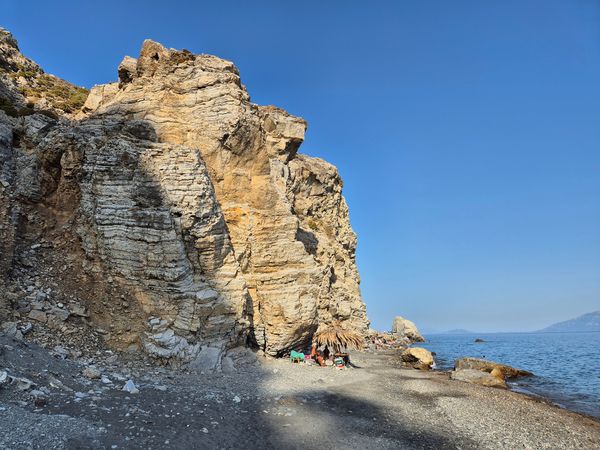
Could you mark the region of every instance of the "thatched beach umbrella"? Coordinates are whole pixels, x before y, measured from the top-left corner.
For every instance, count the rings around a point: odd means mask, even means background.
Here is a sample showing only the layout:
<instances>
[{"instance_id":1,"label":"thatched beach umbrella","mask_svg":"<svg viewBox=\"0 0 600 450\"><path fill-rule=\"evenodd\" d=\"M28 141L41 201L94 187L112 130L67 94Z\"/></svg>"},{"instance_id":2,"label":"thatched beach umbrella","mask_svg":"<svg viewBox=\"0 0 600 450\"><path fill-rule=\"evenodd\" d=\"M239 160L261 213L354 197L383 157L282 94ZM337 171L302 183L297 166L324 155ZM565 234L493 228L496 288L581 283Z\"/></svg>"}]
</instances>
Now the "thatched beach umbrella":
<instances>
[{"instance_id":1,"label":"thatched beach umbrella","mask_svg":"<svg viewBox=\"0 0 600 450\"><path fill-rule=\"evenodd\" d=\"M329 325L314 335L314 341L319 347L323 346L327 346L335 351L343 349L353 348L359 350L363 348L364 344L364 338L357 332L345 329L338 322L333 324Z\"/></svg>"}]
</instances>

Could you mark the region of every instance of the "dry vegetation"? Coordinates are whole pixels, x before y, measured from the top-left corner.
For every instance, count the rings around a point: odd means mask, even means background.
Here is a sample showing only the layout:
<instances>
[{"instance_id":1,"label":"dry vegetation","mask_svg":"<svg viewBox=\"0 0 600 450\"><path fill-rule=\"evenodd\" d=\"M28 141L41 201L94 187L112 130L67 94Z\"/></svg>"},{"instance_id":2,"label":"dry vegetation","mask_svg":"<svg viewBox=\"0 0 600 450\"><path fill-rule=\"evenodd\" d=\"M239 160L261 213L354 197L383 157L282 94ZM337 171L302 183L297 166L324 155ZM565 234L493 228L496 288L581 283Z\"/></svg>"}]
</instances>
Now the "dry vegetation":
<instances>
[{"instance_id":1,"label":"dry vegetation","mask_svg":"<svg viewBox=\"0 0 600 450\"><path fill-rule=\"evenodd\" d=\"M356 349L361 350L364 346L364 338L358 333L352 330L348 330L344 328L339 323L335 323L315 334L314 338L318 346L327 346L335 350L348 349Z\"/></svg>"},{"instance_id":2,"label":"dry vegetation","mask_svg":"<svg viewBox=\"0 0 600 450\"><path fill-rule=\"evenodd\" d=\"M75 86L51 75L46 74L42 74L36 78L35 82L23 89L22 93L31 101L33 101L44 98L55 108L63 111L67 113L71 113L80 109L85 102L89 91L87 89Z\"/></svg>"},{"instance_id":3,"label":"dry vegetation","mask_svg":"<svg viewBox=\"0 0 600 450\"><path fill-rule=\"evenodd\" d=\"M4 69L0 69L0 74L9 77L15 82L20 82L21 87L19 89L20 93L26 97L27 103L25 107L20 107L7 98L0 98L0 110L2 110L8 115L14 117L29 115L38 112L44 113L50 115L50 111L42 109L38 111L39 108L34 108L35 104L44 99L48 102L50 107L68 113L72 113L78 111L84 104L89 92L88 89L76 86L54 76L33 69L25 66L17 66L15 70L11 71Z\"/></svg>"}]
</instances>

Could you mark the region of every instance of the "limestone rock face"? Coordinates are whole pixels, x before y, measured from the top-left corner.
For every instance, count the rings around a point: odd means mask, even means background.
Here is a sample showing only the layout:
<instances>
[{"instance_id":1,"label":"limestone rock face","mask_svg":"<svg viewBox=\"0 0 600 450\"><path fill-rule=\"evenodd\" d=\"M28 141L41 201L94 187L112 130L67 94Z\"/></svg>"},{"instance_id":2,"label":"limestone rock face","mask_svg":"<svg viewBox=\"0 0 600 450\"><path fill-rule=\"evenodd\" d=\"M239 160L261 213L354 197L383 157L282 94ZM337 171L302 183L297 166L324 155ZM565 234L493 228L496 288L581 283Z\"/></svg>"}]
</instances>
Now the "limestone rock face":
<instances>
[{"instance_id":1,"label":"limestone rock face","mask_svg":"<svg viewBox=\"0 0 600 450\"><path fill-rule=\"evenodd\" d=\"M248 292L233 253L225 222L205 166L197 150L180 145L156 142L156 135L152 127L143 121L131 120L125 121L89 118L70 128L75 140L71 147L60 129L41 148L64 148L62 163L68 174L77 173L79 178L80 202L77 231L86 254L98 271L108 271L117 283L126 287L146 314L162 318L157 325L140 336L144 347L150 353L165 358L193 359L200 350L199 343L223 345L239 342L247 323Z\"/></svg>"},{"instance_id":2,"label":"limestone rock face","mask_svg":"<svg viewBox=\"0 0 600 450\"><path fill-rule=\"evenodd\" d=\"M402 337L406 337L409 341L414 342L424 342L425 340L422 336L413 322L400 316L396 316L393 323L392 330L392 334L398 335Z\"/></svg>"},{"instance_id":3,"label":"limestone rock face","mask_svg":"<svg viewBox=\"0 0 600 450\"><path fill-rule=\"evenodd\" d=\"M19 243L40 235L60 234L48 255L73 261L72 273L96 284L93 293L76 292L82 303L93 306L90 320L109 328L106 338L116 346L136 344L157 357L194 361L198 367L219 367L223 351L248 340L274 356L309 341L318 327L337 320L366 335L368 324L355 261L356 237L351 228L339 173L330 163L297 153L306 129L305 121L273 106L262 107L251 103L235 65L217 57L167 49L153 41L145 41L138 59L126 57L118 68L119 82L94 87L75 119L63 114L53 118L35 111L27 117L10 117L0 111L0 238L2 268L19 275ZM13 105L26 99L7 81L0 87L11 94Z\"/></svg>"},{"instance_id":4,"label":"limestone rock face","mask_svg":"<svg viewBox=\"0 0 600 450\"><path fill-rule=\"evenodd\" d=\"M306 122L275 107L262 107L252 104L234 65L216 57L166 49L156 42L145 41L139 59L126 58L120 66L120 84L94 88L83 110L95 120L134 120L144 122L155 131L158 142L194 150L206 165L227 230L229 263L228 272L237 274L240 281L233 304L239 304L239 298L247 295L252 338L270 354L277 354L308 339L321 323L336 320L347 321L361 331L366 331L368 322L358 286L359 281L354 259L356 239L349 225L348 210L341 193L342 183L335 168L322 160L297 154L306 128ZM215 284L228 278L221 274L210 274L210 281ZM228 281L221 288L234 292Z\"/></svg>"}]
</instances>

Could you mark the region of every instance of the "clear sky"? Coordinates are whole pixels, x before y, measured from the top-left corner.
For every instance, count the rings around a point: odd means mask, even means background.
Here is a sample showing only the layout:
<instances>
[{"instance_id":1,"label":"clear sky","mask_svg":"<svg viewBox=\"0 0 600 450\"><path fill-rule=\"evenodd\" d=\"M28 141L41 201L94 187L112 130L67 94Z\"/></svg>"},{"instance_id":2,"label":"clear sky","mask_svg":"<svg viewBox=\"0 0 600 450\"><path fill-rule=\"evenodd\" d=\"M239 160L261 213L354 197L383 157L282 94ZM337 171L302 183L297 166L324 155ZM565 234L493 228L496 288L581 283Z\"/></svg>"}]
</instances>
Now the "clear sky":
<instances>
[{"instance_id":1,"label":"clear sky","mask_svg":"<svg viewBox=\"0 0 600 450\"><path fill-rule=\"evenodd\" d=\"M255 103L277 105L308 120L309 129L301 151L333 162L343 175L353 225L359 237L358 260L363 293L374 328L389 329L396 313L412 319L425 331L466 328L478 331L530 330L600 308L600 0L508 0L354 1L348 0L254 1L46 1L3 0L0 24L15 33L23 52L51 73L85 87L115 80L117 65L125 54L136 56L144 38L152 38L168 46L217 55L235 62Z\"/></svg>"}]
</instances>

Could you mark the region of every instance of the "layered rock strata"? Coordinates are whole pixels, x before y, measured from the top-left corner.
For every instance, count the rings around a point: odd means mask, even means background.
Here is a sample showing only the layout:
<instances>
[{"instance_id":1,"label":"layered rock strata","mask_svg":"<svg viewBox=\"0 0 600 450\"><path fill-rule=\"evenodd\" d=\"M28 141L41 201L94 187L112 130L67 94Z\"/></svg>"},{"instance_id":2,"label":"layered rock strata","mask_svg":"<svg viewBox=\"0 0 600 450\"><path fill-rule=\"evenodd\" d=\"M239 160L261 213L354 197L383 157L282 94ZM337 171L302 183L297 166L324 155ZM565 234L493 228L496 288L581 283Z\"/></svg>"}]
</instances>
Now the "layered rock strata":
<instances>
[{"instance_id":1,"label":"layered rock strata","mask_svg":"<svg viewBox=\"0 0 600 450\"><path fill-rule=\"evenodd\" d=\"M306 129L306 122L277 108L252 104L234 64L216 57L169 49L147 40L138 59L126 57L118 68L119 82L94 87L76 119L55 108L56 117L43 112L36 98L27 116L0 114L1 191L0 218L2 245L0 260L5 280L18 274L20 244L39 236L50 236L60 226L65 245L52 246L58 257L63 253L75 261L73 273L100 287L91 296L91 320L112 326L106 338L118 346L139 345L155 356L216 364L224 349L249 341L273 356L308 342L319 327L338 320L364 334L369 329L354 257L356 238L350 226L340 178L335 167L319 159L297 153ZM0 79L2 98L11 105L28 104L27 89L16 89L7 76ZM132 304L127 317L115 317L115 303ZM0 48L16 49L5 33ZM1 54L10 63L20 53ZM120 299L102 298L108 293Z\"/></svg>"}]
</instances>

